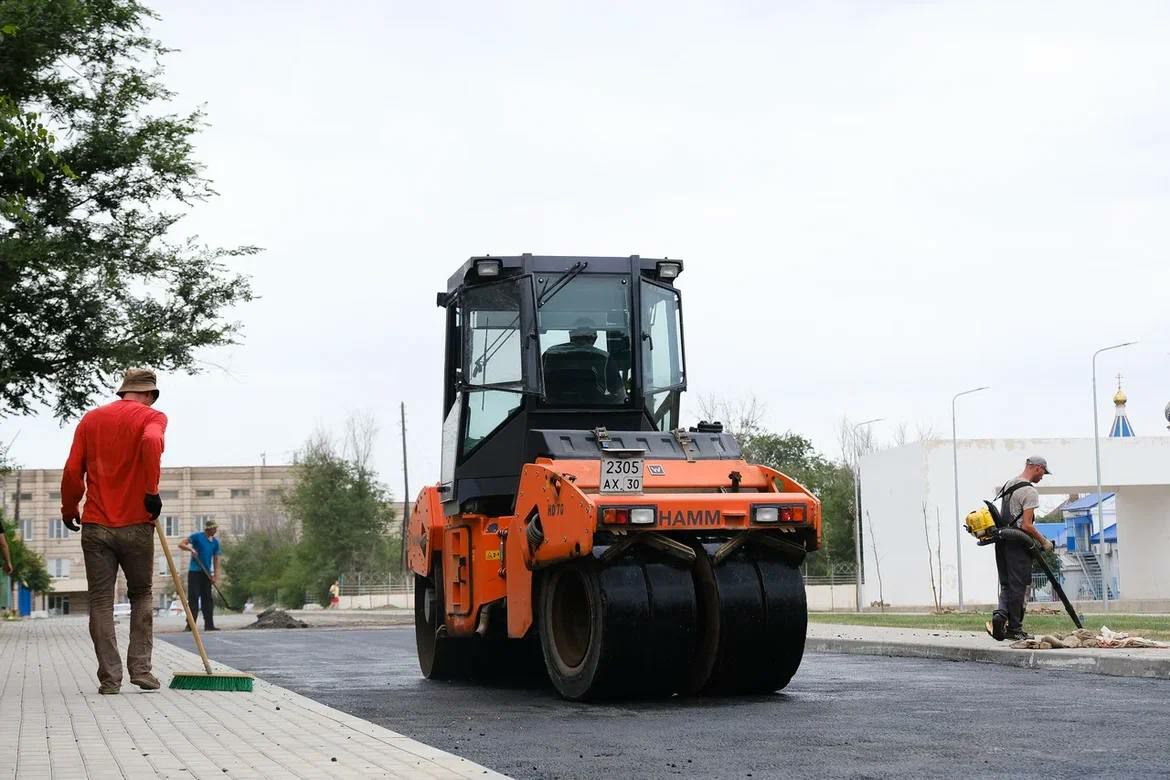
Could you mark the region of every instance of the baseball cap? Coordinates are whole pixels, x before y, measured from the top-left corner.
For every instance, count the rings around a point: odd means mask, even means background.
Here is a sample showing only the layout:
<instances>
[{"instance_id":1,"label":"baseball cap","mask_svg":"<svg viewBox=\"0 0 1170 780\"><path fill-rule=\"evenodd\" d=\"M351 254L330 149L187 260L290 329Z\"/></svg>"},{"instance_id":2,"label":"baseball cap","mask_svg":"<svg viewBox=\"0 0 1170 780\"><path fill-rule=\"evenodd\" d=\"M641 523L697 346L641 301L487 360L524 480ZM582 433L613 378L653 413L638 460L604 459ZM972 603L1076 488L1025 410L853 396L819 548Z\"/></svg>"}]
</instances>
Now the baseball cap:
<instances>
[{"instance_id":1,"label":"baseball cap","mask_svg":"<svg viewBox=\"0 0 1170 780\"><path fill-rule=\"evenodd\" d=\"M204 525L204 529L207 530L214 529L218 527L217 522L212 518L210 518L205 521Z\"/></svg>"},{"instance_id":2,"label":"baseball cap","mask_svg":"<svg viewBox=\"0 0 1170 780\"><path fill-rule=\"evenodd\" d=\"M1031 466L1039 466L1043 468L1045 474L1051 474L1048 468L1046 457L1038 456L1032 456L1027 458L1026 465Z\"/></svg>"}]
</instances>

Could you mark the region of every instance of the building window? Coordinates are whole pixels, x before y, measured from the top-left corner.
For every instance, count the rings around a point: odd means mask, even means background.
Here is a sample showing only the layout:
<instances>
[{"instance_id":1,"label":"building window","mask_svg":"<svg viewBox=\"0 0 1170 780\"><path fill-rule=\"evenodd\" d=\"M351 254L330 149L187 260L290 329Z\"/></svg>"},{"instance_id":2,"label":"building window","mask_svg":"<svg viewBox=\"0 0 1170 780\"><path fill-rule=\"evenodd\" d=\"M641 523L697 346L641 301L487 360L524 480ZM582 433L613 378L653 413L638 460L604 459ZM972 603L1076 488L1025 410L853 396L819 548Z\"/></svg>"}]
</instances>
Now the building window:
<instances>
[{"instance_id":1,"label":"building window","mask_svg":"<svg viewBox=\"0 0 1170 780\"><path fill-rule=\"evenodd\" d=\"M214 489L196 489L196 497L203 498L214 497L215 493Z\"/></svg>"},{"instance_id":2,"label":"building window","mask_svg":"<svg viewBox=\"0 0 1170 780\"><path fill-rule=\"evenodd\" d=\"M158 556L156 562L156 574L163 575L170 573L165 556Z\"/></svg>"},{"instance_id":3,"label":"building window","mask_svg":"<svg viewBox=\"0 0 1170 780\"><path fill-rule=\"evenodd\" d=\"M60 558L47 559L47 566L50 577L58 579L70 577L70 570L71 560Z\"/></svg>"},{"instance_id":4,"label":"building window","mask_svg":"<svg viewBox=\"0 0 1170 780\"><path fill-rule=\"evenodd\" d=\"M31 541L33 540L33 519L30 517L25 517L20 519L20 532L22 540Z\"/></svg>"},{"instance_id":5,"label":"building window","mask_svg":"<svg viewBox=\"0 0 1170 780\"><path fill-rule=\"evenodd\" d=\"M70 615L70 610L69 597L62 595L49 595L48 602L48 606L50 614L57 615Z\"/></svg>"},{"instance_id":6,"label":"building window","mask_svg":"<svg viewBox=\"0 0 1170 780\"><path fill-rule=\"evenodd\" d=\"M178 516L170 515L164 516L164 527L165 535L169 537L180 535L180 521Z\"/></svg>"},{"instance_id":7,"label":"building window","mask_svg":"<svg viewBox=\"0 0 1170 780\"><path fill-rule=\"evenodd\" d=\"M59 491L50 491L48 494L48 498L51 500L58 500L62 497Z\"/></svg>"},{"instance_id":8,"label":"building window","mask_svg":"<svg viewBox=\"0 0 1170 780\"><path fill-rule=\"evenodd\" d=\"M164 500L177 500L179 497L179 490L160 490L160 498Z\"/></svg>"},{"instance_id":9,"label":"building window","mask_svg":"<svg viewBox=\"0 0 1170 780\"><path fill-rule=\"evenodd\" d=\"M250 525L248 517L246 515L236 514L231 516L232 533L236 535L242 535L247 533Z\"/></svg>"},{"instance_id":10,"label":"building window","mask_svg":"<svg viewBox=\"0 0 1170 780\"><path fill-rule=\"evenodd\" d=\"M194 531L197 532L205 529L207 523L213 519L213 514L202 514L200 515L195 515L194 522Z\"/></svg>"},{"instance_id":11,"label":"building window","mask_svg":"<svg viewBox=\"0 0 1170 780\"><path fill-rule=\"evenodd\" d=\"M251 493L250 489L231 489L230 494L232 499L241 498L245 498L250 497Z\"/></svg>"},{"instance_id":12,"label":"building window","mask_svg":"<svg viewBox=\"0 0 1170 780\"><path fill-rule=\"evenodd\" d=\"M265 492L268 497L273 498L280 497L283 491L279 488L268 488Z\"/></svg>"},{"instance_id":13,"label":"building window","mask_svg":"<svg viewBox=\"0 0 1170 780\"><path fill-rule=\"evenodd\" d=\"M12 495L12 499L14 503L19 500L20 501L28 501L32 500L32 492L22 492L18 494L14 492Z\"/></svg>"},{"instance_id":14,"label":"building window","mask_svg":"<svg viewBox=\"0 0 1170 780\"><path fill-rule=\"evenodd\" d=\"M48 538L53 539L65 539L69 537L69 532L64 523L55 518L50 518L48 526L49 526Z\"/></svg>"}]
</instances>

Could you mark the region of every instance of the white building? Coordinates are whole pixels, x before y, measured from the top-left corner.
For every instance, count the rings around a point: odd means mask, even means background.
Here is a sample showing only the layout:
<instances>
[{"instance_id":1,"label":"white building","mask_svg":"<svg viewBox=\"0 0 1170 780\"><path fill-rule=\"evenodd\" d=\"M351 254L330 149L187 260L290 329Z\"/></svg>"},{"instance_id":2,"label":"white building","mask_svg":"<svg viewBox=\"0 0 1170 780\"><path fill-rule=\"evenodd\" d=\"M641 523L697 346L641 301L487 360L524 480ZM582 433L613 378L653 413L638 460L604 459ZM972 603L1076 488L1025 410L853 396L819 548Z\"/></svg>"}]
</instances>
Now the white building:
<instances>
[{"instance_id":1,"label":"white building","mask_svg":"<svg viewBox=\"0 0 1170 780\"><path fill-rule=\"evenodd\" d=\"M879 567L882 599L892 607L920 607L933 605L928 555L936 561L941 553L943 605L958 603L958 546L960 553L964 605L995 604L998 590L993 547L981 547L957 525L951 441L932 440L868 454L860 461L864 550L863 605L879 600ZM1125 555L1106 555L1105 567L1127 607L1138 609L1162 606L1170 599L1170 437L1149 438L1103 438L1100 442L1103 491L1116 492L1117 546ZM1021 472L1028 455L1046 456L1052 473L1037 486L1041 493L1060 494L1095 492L1094 439L961 440L957 443L960 519L993 497L1002 483ZM941 526L941 550L937 540Z\"/></svg>"}]
</instances>

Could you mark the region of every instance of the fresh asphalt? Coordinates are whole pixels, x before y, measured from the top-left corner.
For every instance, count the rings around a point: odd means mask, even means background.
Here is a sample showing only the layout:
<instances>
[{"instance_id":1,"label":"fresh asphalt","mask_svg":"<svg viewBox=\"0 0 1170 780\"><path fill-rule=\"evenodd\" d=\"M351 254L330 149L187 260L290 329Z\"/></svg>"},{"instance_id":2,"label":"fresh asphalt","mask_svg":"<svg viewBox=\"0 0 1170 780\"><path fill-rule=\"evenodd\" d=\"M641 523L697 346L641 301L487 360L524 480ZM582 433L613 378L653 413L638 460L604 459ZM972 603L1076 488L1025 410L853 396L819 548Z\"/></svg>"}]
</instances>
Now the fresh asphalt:
<instances>
[{"instance_id":1,"label":"fresh asphalt","mask_svg":"<svg viewBox=\"0 0 1170 780\"><path fill-rule=\"evenodd\" d=\"M538 678L495 685L427 682L418 672L412 627L379 629L227 631L205 637L208 653L215 659L326 704L517 778L623 778L936 777L972 774L1029 777L1168 777L1170 766L1170 681L1095 676L1076 672L1037 671L971 663L810 653L784 693L760 697L581 704L560 700L547 681ZM193 651L190 635L167 635L161 638Z\"/></svg>"}]
</instances>

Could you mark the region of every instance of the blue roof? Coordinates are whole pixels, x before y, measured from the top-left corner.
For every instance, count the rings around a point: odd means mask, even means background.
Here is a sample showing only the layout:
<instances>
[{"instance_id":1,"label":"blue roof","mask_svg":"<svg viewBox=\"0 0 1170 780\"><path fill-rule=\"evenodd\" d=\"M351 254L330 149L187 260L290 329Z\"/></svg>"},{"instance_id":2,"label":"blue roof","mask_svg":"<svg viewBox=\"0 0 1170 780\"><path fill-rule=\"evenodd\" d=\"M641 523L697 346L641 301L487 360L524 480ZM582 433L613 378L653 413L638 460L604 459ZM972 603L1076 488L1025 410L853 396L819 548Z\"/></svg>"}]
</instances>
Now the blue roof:
<instances>
[{"instance_id":1,"label":"blue roof","mask_svg":"<svg viewBox=\"0 0 1170 780\"><path fill-rule=\"evenodd\" d=\"M1120 413L1115 419L1111 430L1109 436L1114 438L1135 437L1133 429L1126 415Z\"/></svg>"},{"instance_id":2,"label":"blue roof","mask_svg":"<svg viewBox=\"0 0 1170 780\"><path fill-rule=\"evenodd\" d=\"M1062 511L1082 511L1095 508L1099 502L1099 495L1104 497L1100 499L1102 503L1111 499L1116 495L1112 492L1102 494L1090 493L1062 507Z\"/></svg>"},{"instance_id":3,"label":"blue roof","mask_svg":"<svg viewBox=\"0 0 1170 780\"><path fill-rule=\"evenodd\" d=\"M1105 530L1105 543L1117 543L1117 524L1109 525ZM1090 538L1091 543L1096 544L1100 542L1100 533L1095 533Z\"/></svg>"},{"instance_id":4,"label":"blue roof","mask_svg":"<svg viewBox=\"0 0 1170 780\"><path fill-rule=\"evenodd\" d=\"M1054 543L1062 545L1065 543L1066 531L1066 525L1063 523L1035 523L1035 528L1048 539Z\"/></svg>"}]
</instances>

